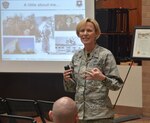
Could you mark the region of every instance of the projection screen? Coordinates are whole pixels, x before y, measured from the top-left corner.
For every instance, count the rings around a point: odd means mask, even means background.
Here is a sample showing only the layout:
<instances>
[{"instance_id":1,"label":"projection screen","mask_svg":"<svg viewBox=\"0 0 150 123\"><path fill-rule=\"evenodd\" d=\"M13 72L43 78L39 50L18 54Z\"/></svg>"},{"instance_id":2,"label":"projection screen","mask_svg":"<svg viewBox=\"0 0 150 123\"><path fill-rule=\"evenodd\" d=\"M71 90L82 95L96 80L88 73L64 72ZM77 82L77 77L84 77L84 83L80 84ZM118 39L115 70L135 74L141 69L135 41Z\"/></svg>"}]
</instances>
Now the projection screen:
<instances>
[{"instance_id":1,"label":"projection screen","mask_svg":"<svg viewBox=\"0 0 150 123\"><path fill-rule=\"evenodd\" d=\"M41 0L43 1L37 0L1 0L1 10L0 42L0 72L59 72L63 72L64 68L64 65L67 65L71 59L73 54L77 51L84 47L77 36L75 31L76 25L80 20L86 17L94 18L95 5L94 0Z\"/></svg>"}]
</instances>

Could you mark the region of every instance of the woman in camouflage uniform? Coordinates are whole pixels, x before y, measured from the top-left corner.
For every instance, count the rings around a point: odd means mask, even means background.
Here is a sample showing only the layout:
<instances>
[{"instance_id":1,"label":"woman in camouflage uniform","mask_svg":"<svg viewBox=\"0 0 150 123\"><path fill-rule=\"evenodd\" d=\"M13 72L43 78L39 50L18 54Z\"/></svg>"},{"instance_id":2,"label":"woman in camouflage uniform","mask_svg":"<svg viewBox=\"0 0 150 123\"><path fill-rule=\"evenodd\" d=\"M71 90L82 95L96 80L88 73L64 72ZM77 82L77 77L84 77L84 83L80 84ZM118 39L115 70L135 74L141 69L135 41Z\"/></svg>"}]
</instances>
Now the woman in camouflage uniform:
<instances>
[{"instance_id":1,"label":"woman in camouflage uniform","mask_svg":"<svg viewBox=\"0 0 150 123\"><path fill-rule=\"evenodd\" d=\"M84 48L74 54L71 62L70 63L71 69L67 70L65 70L63 74L64 78L64 86L66 91L75 92L75 100L77 104L78 110L79 119L79 123L112 123L113 117L114 117L114 113L111 101L108 95L110 89L114 91L118 90L122 87L123 83L122 79L120 78L116 63L116 62L112 53L107 49L100 46L96 43L96 38L97 40L100 35L100 29L98 24L96 20L88 18L85 19L81 20L78 24L76 30L76 32L81 41L84 45Z\"/></svg>"}]
</instances>

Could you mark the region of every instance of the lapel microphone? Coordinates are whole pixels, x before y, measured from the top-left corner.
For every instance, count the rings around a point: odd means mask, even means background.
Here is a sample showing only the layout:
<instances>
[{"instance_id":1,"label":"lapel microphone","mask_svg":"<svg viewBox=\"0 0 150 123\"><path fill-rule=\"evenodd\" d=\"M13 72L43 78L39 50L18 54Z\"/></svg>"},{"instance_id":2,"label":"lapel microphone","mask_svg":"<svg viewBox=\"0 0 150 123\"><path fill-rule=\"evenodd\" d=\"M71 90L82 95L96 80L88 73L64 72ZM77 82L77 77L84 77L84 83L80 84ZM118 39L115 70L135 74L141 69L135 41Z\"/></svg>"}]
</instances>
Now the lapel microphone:
<instances>
[{"instance_id":1,"label":"lapel microphone","mask_svg":"<svg viewBox=\"0 0 150 123\"><path fill-rule=\"evenodd\" d=\"M90 57L90 53L87 53L87 57L89 58Z\"/></svg>"}]
</instances>

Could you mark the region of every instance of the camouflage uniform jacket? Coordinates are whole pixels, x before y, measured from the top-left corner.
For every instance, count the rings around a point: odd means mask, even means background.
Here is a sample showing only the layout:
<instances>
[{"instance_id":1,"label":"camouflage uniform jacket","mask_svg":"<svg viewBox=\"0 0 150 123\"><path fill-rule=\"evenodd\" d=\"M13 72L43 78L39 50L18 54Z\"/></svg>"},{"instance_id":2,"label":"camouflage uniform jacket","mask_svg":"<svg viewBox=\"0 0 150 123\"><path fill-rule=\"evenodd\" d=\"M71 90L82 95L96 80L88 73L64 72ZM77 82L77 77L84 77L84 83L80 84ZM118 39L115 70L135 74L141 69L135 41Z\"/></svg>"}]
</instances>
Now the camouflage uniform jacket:
<instances>
[{"instance_id":1,"label":"camouflage uniform jacket","mask_svg":"<svg viewBox=\"0 0 150 123\"><path fill-rule=\"evenodd\" d=\"M64 87L66 91L75 92L75 100L77 104L79 113L79 119L89 120L105 118L109 118L113 117L114 114L111 101L109 97L108 96L109 90L117 90L122 87L123 83L122 79L120 78L116 62L112 53L108 50L100 46L96 45L96 46L92 52L91 52L89 57L86 57L84 50L85 49L80 50L79 52L75 53L70 64L73 68L73 80L75 81L64 82ZM95 67L99 68L106 76L106 79L102 81L94 80L86 80L82 77L84 76L84 71Z\"/></svg>"}]
</instances>

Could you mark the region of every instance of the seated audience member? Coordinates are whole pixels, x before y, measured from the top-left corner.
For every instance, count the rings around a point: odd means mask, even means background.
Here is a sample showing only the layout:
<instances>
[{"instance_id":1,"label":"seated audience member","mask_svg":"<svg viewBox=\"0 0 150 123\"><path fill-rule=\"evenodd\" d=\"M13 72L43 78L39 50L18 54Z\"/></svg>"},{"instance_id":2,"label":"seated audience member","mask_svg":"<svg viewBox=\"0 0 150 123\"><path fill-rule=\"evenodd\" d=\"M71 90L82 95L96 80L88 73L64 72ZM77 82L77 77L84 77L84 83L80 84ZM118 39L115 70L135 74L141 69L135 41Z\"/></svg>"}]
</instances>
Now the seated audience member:
<instances>
[{"instance_id":1,"label":"seated audience member","mask_svg":"<svg viewBox=\"0 0 150 123\"><path fill-rule=\"evenodd\" d=\"M55 123L77 123L78 121L78 113L75 101L68 97L61 97L60 99L56 100L54 104L53 105L52 111L49 111L49 116L51 120Z\"/></svg>"}]
</instances>

